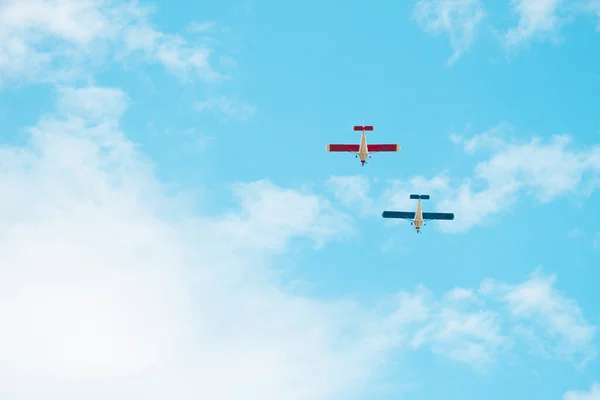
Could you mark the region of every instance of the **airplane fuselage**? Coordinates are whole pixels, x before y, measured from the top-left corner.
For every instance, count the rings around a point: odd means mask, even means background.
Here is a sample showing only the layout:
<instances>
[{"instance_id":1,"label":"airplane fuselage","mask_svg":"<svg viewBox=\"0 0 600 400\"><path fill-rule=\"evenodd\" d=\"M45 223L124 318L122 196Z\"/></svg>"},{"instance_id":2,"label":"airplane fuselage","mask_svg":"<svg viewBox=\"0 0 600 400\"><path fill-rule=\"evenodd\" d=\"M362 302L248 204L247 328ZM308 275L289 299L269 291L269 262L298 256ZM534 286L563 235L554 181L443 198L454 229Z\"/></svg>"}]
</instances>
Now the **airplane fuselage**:
<instances>
[{"instance_id":1,"label":"airplane fuselage","mask_svg":"<svg viewBox=\"0 0 600 400\"><path fill-rule=\"evenodd\" d=\"M418 234L422 226L424 221L423 220L422 210L421 199L418 200L414 221L413 219L413 224Z\"/></svg>"},{"instance_id":2,"label":"airplane fuselage","mask_svg":"<svg viewBox=\"0 0 600 400\"><path fill-rule=\"evenodd\" d=\"M368 148L367 144L365 131L363 129L359 146L359 151L357 155L360 160L362 167L365 163L368 157L369 157Z\"/></svg>"}]
</instances>

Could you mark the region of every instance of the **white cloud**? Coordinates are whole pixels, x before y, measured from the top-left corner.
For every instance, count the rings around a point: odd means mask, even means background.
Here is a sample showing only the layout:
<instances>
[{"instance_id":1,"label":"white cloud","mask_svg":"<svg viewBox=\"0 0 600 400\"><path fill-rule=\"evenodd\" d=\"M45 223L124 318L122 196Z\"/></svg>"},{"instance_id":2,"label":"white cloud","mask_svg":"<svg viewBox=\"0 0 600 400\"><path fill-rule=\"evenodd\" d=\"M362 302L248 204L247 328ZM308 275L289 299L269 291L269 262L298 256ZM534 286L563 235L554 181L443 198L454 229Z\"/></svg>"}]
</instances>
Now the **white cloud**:
<instances>
[{"instance_id":1,"label":"white cloud","mask_svg":"<svg viewBox=\"0 0 600 400\"><path fill-rule=\"evenodd\" d=\"M389 316L385 322L377 327L387 340L395 340L401 343L406 342L414 349L427 348L435 354L463 363L479 369L492 366L496 361L498 356L511 348L511 340L502 334L501 315L489 310L473 308L474 303L456 299L450 300L451 294L446 296L440 300L436 300L431 292L419 285L414 292L402 292L391 298L390 305L395 311Z\"/></svg>"},{"instance_id":2,"label":"white cloud","mask_svg":"<svg viewBox=\"0 0 600 400\"><path fill-rule=\"evenodd\" d=\"M113 118L118 119L126 111L128 100L124 93L117 89L112 89L93 87L74 89L69 87L60 89L59 98L59 109L66 115L77 116L94 120L105 120Z\"/></svg>"},{"instance_id":3,"label":"white cloud","mask_svg":"<svg viewBox=\"0 0 600 400\"><path fill-rule=\"evenodd\" d=\"M526 186L534 191L540 201L546 202L559 195L580 189L585 175L590 174L596 176L600 170L600 146L595 146L587 150L578 151L569 149L572 139L567 135L554 135L548 143L543 143L539 138L534 138L528 143L512 143L504 142L495 154L487 161L476 166L476 175L485 180L490 187L512 184L519 186Z\"/></svg>"},{"instance_id":4,"label":"white cloud","mask_svg":"<svg viewBox=\"0 0 600 400\"><path fill-rule=\"evenodd\" d=\"M519 17L519 22L517 27L511 29L506 33L505 38L507 46L512 47L518 46L529 39L536 38L544 38L549 37L556 33L560 26L561 20L558 13L564 0L511 0L511 4L515 12Z\"/></svg>"},{"instance_id":5,"label":"white cloud","mask_svg":"<svg viewBox=\"0 0 600 400\"><path fill-rule=\"evenodd\" d=\"M574 20L577 16L594 14L600 18L600 0L578 0L574 1L556 0L511 0L510 5L518 20L517 24L506 31L502 37L505 48L509 50L514 50L534 40L542 41L547 40L558 42L562 40L560 33L561 27ZM437 35L444 33L449 36L454 53L447 63L451 64L467 51L475 40L480 26L486 16L480 0L418 0L414 10L414 16L421 28L427 32ZM595 29L600 31L600 21Z\"/></svg>"},{"instance_id":6,"label":"white cloud","mask_svg":"<svg viewBox=\"0 0 600 400\"><path fill-rule=\"evenodd\" d=\"M457 144L462 143L463 139L462 135L459 135L454 133L450 135L449 138L454 144Z\"/></svg>"},{"instance_id":7,"label":"white cloud","mask_svg":"<svg viewBox=\"0 0 600 400\"><path fill-rule=\"evenodd\" d=\"M505 43L508 48L515 48L524 44L532 40L544 40L549 39L555 41L560 40L560 28L567 23L572 21L576 17L580 15L585 15L594 14L600 17L600 1L596 0L567 1L563 0L512 0L511 2L514 12L518 15L519 21L517 26L508 30L505 35ZM596 29L600 31L600 22Z\"/></svg>"},{"instance_id":8,"label":"white cloud","mask_svg":"<svg viewBox=\"0 0 600 400\"><path fill-rule=\"evenodd\" d=\"M29 149L3 147L0 152L0 185L7 193L1 198L0 315L4 329L0 333L0 372L4 377L0 392L21 398L119 398L142 397L150 399L237 398L249 395L265 398L334 398L361 391L382 351L374 353L355 336L360 332L362 311L341 302L320 302L283 292L269 266L270 256L282 251L294 237L307 237L318 245L344 234L347 220L316 196L278 188L266 182L238 185L235 190L241 201L239 211L217 218L198 218L174 199L167 198L146 165L139 159L114 122L123 110L107 101L126 97L113 89L63 89L58 115L46 115L32 131L34 141Z\"/></svg>"},{"instance_id":9,"label":"white cloud","mask_svg":"<svg viewBox=\"0 0 600 400\"><path fill-rule=\"evenodd\" d=\"M452 289L438 300L425 288L419 287L412 293L399 293L396 314L403 324L391 324L396 328L401 325L404 337L414 349L426 347L435 353L472 366L477 369L486 369L494 365L501 356L510 351L518 344L528 347L539 355L550 358L554 357L583 365L596 356L594 345L596 328L583 318L581 310L575 302L554 288L555 276L545 276L538 270L525 281L519 284L502 283L489 279L483 281L478 290L459 288ZM509 313L508 317L498 305L504 305Z\"/></svg>"},{"instance_id":10,"label":"white cloud","mask_svg":"<svg viewBox=\"0 0 600 400\"><path fill-rule=\"evenodd\" d=\"M356 175L352 176L336 176L330 177L326 183L328 188L332 193L335 198L347 207L358 206L363 214L364 215L370 215L377 212L372 204L372 200L369 196L370 187L370 183L369 179L361 175Z\"/></svg>"},{"instance_id":11,"label":"white cloud","mask_svg":"<svg viewBox=\"0 0 600 400\"><path fill-rule=\"evenodd\" d=\"M414 17L421 28L426 31L437 35L443 33L447 34L450 39L450 43L454 51L453 55L448 60L448 64L452 64L463 54L468 50L475 39L479 25L485 16L480 0L419 0L416 5L414 11Z\"/></svg>"},{"instance_id":12,"label":"white cloud","mask_svg":"<svg viewBox=\"0 0 600 400\"><path fill-rule=\"evenodd\" d=\"M469 364L476 368L484 368L494 363L500 354L510 349L512 345L512 341L501 333L501 315L492 311L465 311L454 308L442 306L434 315L431 321L417 333L411 344L417 348L428 341L433 352L461 362Z\"/></svg>"},{"instance_id":13,"label":"white cloud","mask_svg":"<svg viewBox=\"0 0 600 400\"><path fill-rule=\"evenodd\" d=\"M600 400L600 384L594 383L591 388L589 392L579 391L570 391L564 394L562 400Z\"/></svg>"},{"instance_id":14,"label":"white cloud","mask_svg":"<svg viewBox=\"0 0 600 400\"><path fill-rule=\"evenodd\" d=\"M0 33L0 85L12 81L61 82L78 78L87 78L93 68L103 62L106 57L113 57L123 60L134 60L130 56L135 54L135 59L161 63L171 72L186 80L197 78L212 81L221 77L209 64L211 50L206 43L192 44L181 36L163 33L153 27L149 21L150 9L139 5L135 2L125 2L109 0L1 0L0 5L0 25L3 29Z\"/></svg>"},{"instance_id":15,"label":"white cloud","mask_svg":"<svg viewBox=\"0 0 600 400\"><path fill-rule=\"evenodd\" d=\"M437 301L425 288L399 293L373 311L353 302L318 300L289 291L273 261L297 239L312 240L317 247L353 232L350 219L318 196L279 187L265 181L233 185L240 208L218 216L198 216L191 205L169 196L120 129L119 122L128 98L118 90L93 87L82 89L61 88L57 114L44 115L32 130L28 148L0 146L0 209L0 318L3 328L0 333L0 393L20 399L143 398L152 400L205 398L235 399L249 395L266 399L330 399L365 398L394 348L427 348L440 355L478 367L489 366L511 346L510 331L502 329L503 314L486 307L484 299L469 289L455 289ZM542 327L560 334L567 350L587 338L583 329L575 339L565 339L568 330L542 319ZM581 326L581 316L568 320L575 307L550 307L550 315ZM538 314L520 316L537 328ZM549 296L556 303L566 299Z\"/></svg>"},{"instance_id":16,"label":"white cloud","mask_svg":"<svg viewBox=\"0 0 600 400\"><path fill-rule=\"evenodd\" d=\"M199 32L203 32L211 30L216 26L216 22L214 21L207 21L203 22L194 22L189 25L188 28L189 31L198 33Z\"/></svg>"},{"instance_id":17,"label":"white cloud","mask_svg":"<svg viewBox=\"0 0 600 400\"><path fill-rule=\"evenodd\" d=\"M595 13L599 20L597 25L596 30L600 32L600 0L590 0L588 6L592 13Z\"/></svg>"},{"instance_id":18,"label":"white cloud","mask_svg":"<svg viewBox=\"0 0 600 400\"><path fill-rule=\"evenodd\" d=\"M249 104L243 104L237 101L224 96L212 97L201 102L197 102L195 106L196 110L201 111L208 110L222 115L227 118L237 120L246 120L252 117L257 111L257 107Z\"/></svg>"},{"instance_id":19,"label":"white cloud","mask_svg":"<svg viewBox=\"0 0 600 400\"><path fill-rule=\"evenodd\" d=\"M597 328L588 323L583 316L581 310L575 301L568 298L554 287L556 279L555 275L545 276L538 270L533 273L528 281L518 285L511 285L501 284L491 280L483 281L479 292L496 297L501 301L506 304L512 316L522 324L520 321L530 321L542 329L547 337L557 343L555 347L555 352L559 357L571 360L579 359L583 365L595 357L596 353L593 343ZM528 327L533 331L534 327Z\"/></svg>"},{"instance_id":20,"label":"white cloud","mask_svg":"<svg viewBox=\"0 0 600 400\"><path fill-rule=\"evenodd\" d=\"M389 185L380 198L374 198L370 195L373 181L363 176L357 175L352 176L331 176L326 183L328 189L341 204L347 207L357 207L361 209L363 215L367 216L379 213L379 215L384 207L399 208L415 208L417 203L409 199L409 195L415 193L428 193L432 191L442 191L448 189L449 179L442 175L429 180L419 176L415 177L408 181L393 180L384 183Z\"/></svg>"},{"instance_id":21,"label":"white cloud","mask_svg":"<svg viewBox=\"0 0 600 400\"><path fill-rule=\"evenodd\" d=\"M255 250L275 250L282 249L283 244L289 241L290 236L311 237L319 247L332 238L337 238L352 231L351 221L348 216L332 208L328 202L315 195L302 194L294 190L288 189L282 189L266 181L259 181L249 184L236 184L233 191L240 201L242 212L227 216L210 228L212 232L240 243L245 247Z\"/></svg>"},{"instance_id":22,"label":"white cloud","mask_svg":"<svg viewBox=\"0 0 600 400\"><path fill-rule=\"evenodd\" d=\"M485 132L474 136L467 140L454 134L450 135L451 141L456 144L462 144L466 153L472 154L480 150L490 150L497 151L502 148L506 147L506 142L507 133L511 133L514 132L514 128L509 124L504 122Z\"/></svg>"},{"instance_id":23,"label":"white cloud","mask_svg":"<svg viewBox=\"0 0 600 400\"><path fill-rule=\"evenodd\" d=\"M455 288L446 294L446 299L449 301L461 301L474 298L475 295L473 291L469 289L459 288Z\"/></svg>"}]
</instances>

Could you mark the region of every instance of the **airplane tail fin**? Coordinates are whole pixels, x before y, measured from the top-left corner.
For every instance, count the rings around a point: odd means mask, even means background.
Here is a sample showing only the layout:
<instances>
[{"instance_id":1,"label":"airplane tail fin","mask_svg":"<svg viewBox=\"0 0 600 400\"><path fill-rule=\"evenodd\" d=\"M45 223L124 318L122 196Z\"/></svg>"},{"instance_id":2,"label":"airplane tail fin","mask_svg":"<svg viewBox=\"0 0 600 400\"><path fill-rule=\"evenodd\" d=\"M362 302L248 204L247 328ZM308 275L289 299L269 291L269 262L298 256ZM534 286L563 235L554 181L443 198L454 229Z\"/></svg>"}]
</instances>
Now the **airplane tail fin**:
<instances>
[{"instance_id":1,"label":"airplane tail fin","mask_svg":"<svg viewBox=\"0 0 600 400\"><path fill-rule=\"evenodd\" d=\"M374 127L372 126L354 126L354 131L373 131L374 129Z\"/></svg>"},{"instance_id":2,"label":"airplane tail fin","mask_svg":"<svg viewBox=\"0 0 600 400\"><path fill-rule=\"evenodd\" d=\"M430 199L430 195L426 195L410 194L410 199L417 199L428 200Z\"/></svg>"}]
</instances>

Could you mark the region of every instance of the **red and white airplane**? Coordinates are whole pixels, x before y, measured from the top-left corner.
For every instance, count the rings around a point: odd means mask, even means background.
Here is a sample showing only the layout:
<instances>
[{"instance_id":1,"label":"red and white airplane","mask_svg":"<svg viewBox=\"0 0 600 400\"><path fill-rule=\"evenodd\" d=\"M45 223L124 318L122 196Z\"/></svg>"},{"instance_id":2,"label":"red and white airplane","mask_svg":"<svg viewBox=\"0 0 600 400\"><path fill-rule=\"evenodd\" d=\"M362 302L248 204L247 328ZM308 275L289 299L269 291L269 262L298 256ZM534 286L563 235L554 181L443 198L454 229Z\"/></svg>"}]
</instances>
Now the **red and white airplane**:
<instances>
[{"instance_id":1,"label":"red and white airplane","mask_svg":"<svg viewBox=\"0 0 600 400\"><path fill-rule=\"evenodd\" d=\"M371 158L370 153L379 152L397 152L401 149L399 144L367 144L365 131L373 131L373 126L354 126L354 131L362 131L362 134L360 144L328 144L325 149L329 152L349 152L356 153L355 158L359 158L362 166L365 165L367 158Z\"/></svg>"}]
</instances>

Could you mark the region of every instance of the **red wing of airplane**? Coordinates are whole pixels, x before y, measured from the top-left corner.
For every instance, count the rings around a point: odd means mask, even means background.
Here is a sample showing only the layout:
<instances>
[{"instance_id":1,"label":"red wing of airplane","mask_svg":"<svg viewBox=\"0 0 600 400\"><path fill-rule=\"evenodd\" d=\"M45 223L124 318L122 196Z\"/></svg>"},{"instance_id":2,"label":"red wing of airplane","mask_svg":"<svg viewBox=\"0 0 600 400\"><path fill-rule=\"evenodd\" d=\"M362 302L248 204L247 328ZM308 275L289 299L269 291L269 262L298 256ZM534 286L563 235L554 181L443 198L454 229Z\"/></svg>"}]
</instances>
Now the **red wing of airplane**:
<instances>
[{"instance_id":1,"label":"red wing of airplane","mask_svg":"<svg viewBox=\"0 0 600 400\"><path fill-rule=\"evenodd\" d=\"M397 152L401 149L399 144L367 144L368 152Z\"/></svg>"},{"instance_id":2,"label":"red wing of airplane","mask_svg":"<svg viewBox=\"0 0 600 400\"><path fill-rule=\"evenodd\" d=\"M358 153L360 148L360 144L328 144L326 148L327 152L349 152ZM374 152L396 152L400 151L400 144L367 144L367 150L369 153ZM354 131L373 131L375 127L371 126L354 126Z\"/></svg>"},{"instance_id":3,"label":"red wing of airplane","mask_svg":"<svg viewBox=\"0 0 600 400\"><path fill-rule=\"evenodd\" d=\"M357 153L359 150L359 144L328 144L326 148L327 152L352 152Z\"/></svg>"}]
</instances>

